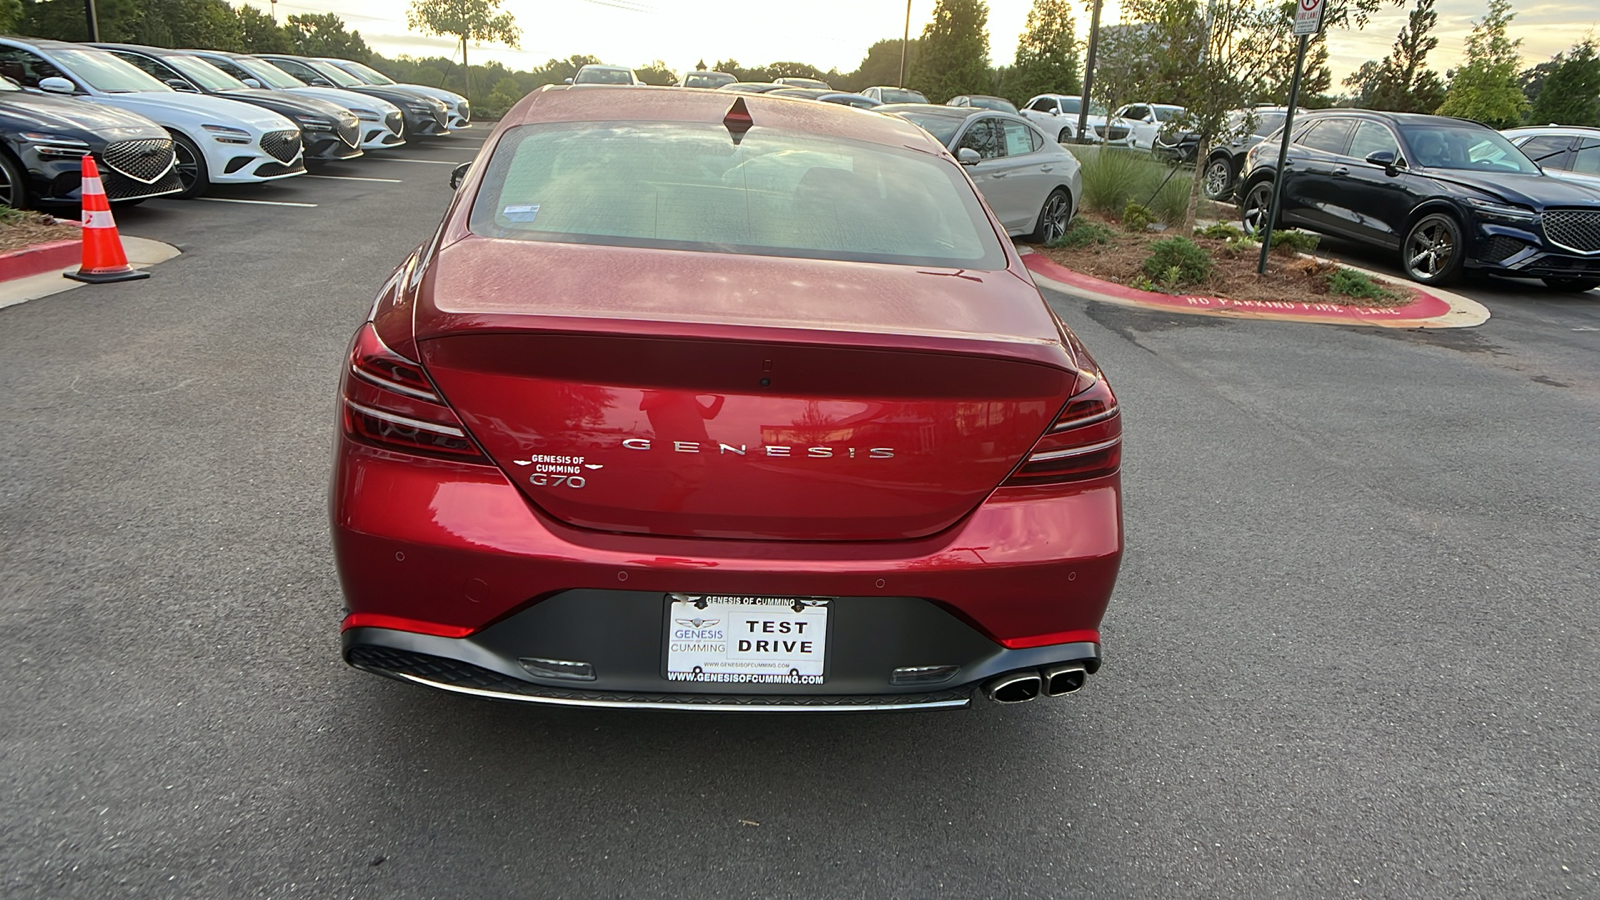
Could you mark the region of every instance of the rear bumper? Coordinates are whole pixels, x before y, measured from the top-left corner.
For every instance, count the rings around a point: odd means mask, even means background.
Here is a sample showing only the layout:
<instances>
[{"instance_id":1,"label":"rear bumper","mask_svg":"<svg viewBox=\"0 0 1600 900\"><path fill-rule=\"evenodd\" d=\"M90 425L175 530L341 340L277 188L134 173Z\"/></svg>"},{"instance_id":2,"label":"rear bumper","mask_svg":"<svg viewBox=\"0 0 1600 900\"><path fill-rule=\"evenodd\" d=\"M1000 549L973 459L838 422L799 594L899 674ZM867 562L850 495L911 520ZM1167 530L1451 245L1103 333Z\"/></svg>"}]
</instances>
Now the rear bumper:
<instances>
[{"instance_id":1,"label":"rear bumper","mask_svg":"<svg viewBox=\"0 0 1600 900\"><path fill-rule=\"evenodd\" d=\"M856 696L884 693L891 668L959 664L953 683L967 686L1013 664L1015 651L1042 651L1040 664L1068 659L1055 655L1063 645L1099 646L1099 625L1114 586L1122 550L1119 478L1115 475L1088 482L1069 494L1031 489L1000 489L970 515L940 534L911 541L861 542L740 541L611 534L571 528L539 512L497 469L418 460L358 445L341 436L331 496L333 540L348 611L358 623L389 615L415 624L404 630L358 627L346 631L346 656L365 643L461 661L520 680L519 656L585 659L538 643L541 636L576 647L564 634L593 633L603 620L608 641L630 640L631 651L606 664L622 678L589 688L634 692L695 693L695 686L666 682L661 673L664 594L686 592L839 598L840 622L875 617L874 640L912 655L868 659L856 675L830 677L827 689ZM938 662L913 651L946 646L924 635L945 635L953 648ZM601 654L605 646L585 646L583 653Z\"/></svg>"}]
</instances>

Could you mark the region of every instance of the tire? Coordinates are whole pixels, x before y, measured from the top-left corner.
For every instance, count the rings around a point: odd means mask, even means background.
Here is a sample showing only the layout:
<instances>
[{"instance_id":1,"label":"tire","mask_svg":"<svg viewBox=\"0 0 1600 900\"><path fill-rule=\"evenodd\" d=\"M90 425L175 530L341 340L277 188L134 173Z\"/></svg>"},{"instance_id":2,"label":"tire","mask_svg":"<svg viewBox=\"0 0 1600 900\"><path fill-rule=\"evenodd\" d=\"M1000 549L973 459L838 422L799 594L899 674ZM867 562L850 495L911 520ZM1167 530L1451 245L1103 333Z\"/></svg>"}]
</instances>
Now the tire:
<instances>
[{"instance_id":1,"label":"tire","mask_svg":"<svg viewBox=\"0 0 1600 900\"><path fill-rule=\"evenodd\" d=\"M1263 179L1251 184L1240 201L1241 219L1245 232L1258 235L1262 230L1262 226L1269 212L1273 182L1269 179ZM1273 223L1272 230L1276 230L1282 223Z\"/></svg>"},{"instance_id":2,"label":"tire","mask_svg":"<svg viewBox=\"0 0 1600 900\"><path fill-rule=\"evenodd\" d=\"M1600 286L1600 277L1546 277L1541 279L1549 288L1557 291L1579 293L1586 292Z\"/></svg>"},{"instance_id":3,"label":"tire","mask_svg":"<svg viewBox=\"0 0 1600 900\"><path fill-rule=\"evenodd\" d=\"M28 193L25 173L11 158L7 152L0 150L0 205L21 209L26 207Z\"/></svg>"},{"instance_id":4,"label":"tire","mask_svg":"<svg viewBox=\"0 0 1600 900\"><path fill-rule=\"evenodd\" d=\"M1202 175L1202 185L1205 196L1214 201L1225 201L1234 194L1236 175L1231 159L1226 156L1215 156L1207 162Z\"/></svg>"},{"instance_id":5,"label":"tire","mask_svg":"<svg viewBox=\"0 0 1600 900\"><path fill-rule=\"evenodd\" d=\"M1058 187L1049 194L1041 208L1034 231L1029 235L1028 240L1034 243L1047 245L1065 234L1073 213L1073 201L1067 189Z\"/></svg>"},{"instance_id":6,"label":"tire","mask_svg":"<svg viewBox=\"0 0 1600 900\"><path fill-rule=\"evenodd\" d=\"M196 145L188 137L176 132L171 132L174 142L174 151L177 158L177 170L184 190L171 196L176 199L188 199L203 195L210 186L208 169L204 156Z\"/></svg>"},{"instance_id":7,"label":"tire","mask_svg":"<svg viewBox=\"0 0 1600 900\"><path fill-rule=\"evenodd\" d=\"M1451 283L1459 277L1463 266L1465 254L1459 225L1453 216L1443 213L1431 213L1420 218L1407 232L1401 248L1401 265L1407 276L1419 283L1429 285L1443 285Z\"/></svg>"},{"instance_id":8,"label":"tire","mask_svg":"<svg viewBox=\"0 0 1600 900\"><path fill-rule=\"evenodd\" d=\"M1057 138L1057 142L1062 144L1074 142L1074 138L1071 127L1063 127L1059 132Z\"/></svg>"}]
</instances>

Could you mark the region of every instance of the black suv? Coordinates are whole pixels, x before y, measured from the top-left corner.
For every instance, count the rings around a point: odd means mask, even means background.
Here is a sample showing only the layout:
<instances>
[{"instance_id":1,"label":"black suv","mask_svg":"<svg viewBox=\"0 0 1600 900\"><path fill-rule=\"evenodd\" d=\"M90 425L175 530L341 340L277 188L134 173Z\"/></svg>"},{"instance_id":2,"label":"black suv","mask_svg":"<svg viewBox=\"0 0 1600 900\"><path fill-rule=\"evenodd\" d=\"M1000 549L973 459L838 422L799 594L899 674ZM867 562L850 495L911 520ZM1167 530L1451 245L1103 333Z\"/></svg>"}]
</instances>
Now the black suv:
<instances>
[{"instance_id":1,"label":"black suv","mask_svg":"<svg viewBox=\"0 0 1600 900\"><path fill-rule=\"evenodd\" d=\"M1406 275L1423 284L1444 284L1468 270L1520 277L1539 277L1553 288L1580 291L1600 286L1600 189L1546 175L1505 137L1481 124L1447 117L1352 110L1315 111L1296 118L1281 197L1280 223L1397 250ZM1245 226L1254 231L1265 222L1279 143L1269 138L1248 152L1239 203Z\"/></svg>"}]
</instances>

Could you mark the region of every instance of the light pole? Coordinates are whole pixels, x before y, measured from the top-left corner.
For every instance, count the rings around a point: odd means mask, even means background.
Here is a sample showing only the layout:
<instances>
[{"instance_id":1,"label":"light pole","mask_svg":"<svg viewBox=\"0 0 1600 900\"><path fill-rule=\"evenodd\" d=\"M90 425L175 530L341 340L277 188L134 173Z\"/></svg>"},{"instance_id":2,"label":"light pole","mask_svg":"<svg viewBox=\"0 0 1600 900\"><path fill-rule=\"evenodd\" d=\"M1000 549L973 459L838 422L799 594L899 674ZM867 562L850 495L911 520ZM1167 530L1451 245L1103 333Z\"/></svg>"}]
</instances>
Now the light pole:
<instances>
[{"instance_id":1,"label":"light pole","mask_svg":"<svg viewBox=\"0 0 1600 900\"><path fill-rule=\"evenodd\" d=\"M905 22L902 45L902 50L897 87L904 87L905 74L907 58L907 49L909 37L909 23L911 11L911 0L907 0Z\"/></svg>"},{"instance_id":2,"label":"light pole","mask_svg":"<svg viewBox=\"0 0 1600 900\"><path fill-rule=\"evenodd\" d=\"M100 38L95 4L94 0L85 0L86 21L88 36L88 40L92 42L98 42Z\"/></svg>"},{"instance_id":3,"label":"light pole","mask_svg":"<svg viewBox=\"0 0 1600 900\"><path fill-rule=\"evenodd\" d=\"M1085 134L1092 90L1097 48L1100 16L1103 0L1094 0L1092 11L1089 43L1086 55L1083 86L1076 132L1076 140L1080 143L1088 142Z\"/></svg>"}]
</instances>

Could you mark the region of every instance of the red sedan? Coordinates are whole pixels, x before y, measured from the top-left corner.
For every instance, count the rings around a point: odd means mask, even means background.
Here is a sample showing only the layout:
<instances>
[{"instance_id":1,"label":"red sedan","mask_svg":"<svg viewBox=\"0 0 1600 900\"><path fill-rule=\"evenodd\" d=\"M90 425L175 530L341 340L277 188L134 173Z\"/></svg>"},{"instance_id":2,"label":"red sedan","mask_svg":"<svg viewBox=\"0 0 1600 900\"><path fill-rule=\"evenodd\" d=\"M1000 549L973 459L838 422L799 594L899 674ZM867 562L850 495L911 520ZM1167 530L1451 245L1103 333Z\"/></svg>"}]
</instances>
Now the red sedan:
<instances>
[{"instance_id":1,"label":"red sedan","mask_svg":"<svg viewBox=\"0 0 1600 900\"><path fill-rule=\"evenodd\" d=\"M527 96L492 133L434 236L396 270L354 338L344 376L331 509L336 557L347 603L342 651L354 667L466 695L573 706L772 711L923 709L969 705L976 691L1004 703L1076 691L1101 663L1100 625L1122 557L1119 409L1102 371L1042 299L1001 227L945 147L909 122L845 107L722 92L553 87Z\"/></svg>"}]
</instances>

